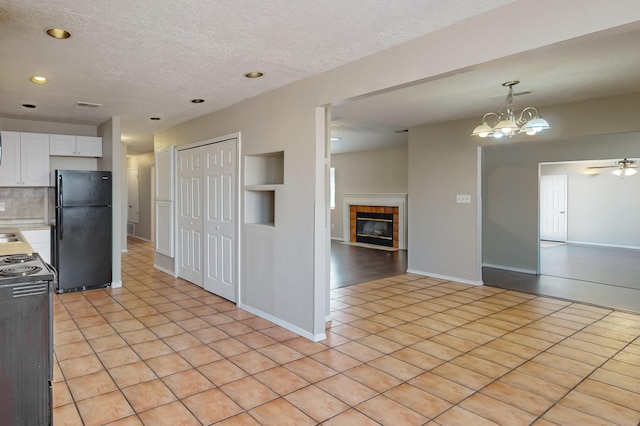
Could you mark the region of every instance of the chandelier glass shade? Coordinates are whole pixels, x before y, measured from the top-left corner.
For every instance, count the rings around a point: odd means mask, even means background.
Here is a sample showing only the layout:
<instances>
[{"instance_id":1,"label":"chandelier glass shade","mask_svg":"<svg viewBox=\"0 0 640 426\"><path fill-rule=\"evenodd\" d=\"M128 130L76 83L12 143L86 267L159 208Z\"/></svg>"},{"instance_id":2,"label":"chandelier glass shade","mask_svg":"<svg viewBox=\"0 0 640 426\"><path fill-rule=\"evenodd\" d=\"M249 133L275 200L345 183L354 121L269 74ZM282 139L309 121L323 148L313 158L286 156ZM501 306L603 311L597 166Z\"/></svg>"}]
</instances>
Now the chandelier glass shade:
<instances>
[{"instance_id":1,"label":"chandelier glass shade","mask_svg":"<svg viewBox=\"0 0 640 426\"><path fill-rule=\"evenodd\" d=\"M499 139L506 136L511 137L517 134L524 133L528 135L533 135L550 128L549 123L544 119L540 117L535 107L526 107L517 114L513 99L513 87L520 81L510 81L503 83L503 87L508 87L508 93L505 100L505 110L497 113L491 112L484 114L481 124L474 129L471 135L484 138L491 137ZM495 123L492 125L488 123Z\"/></svg>"}]
</instances>

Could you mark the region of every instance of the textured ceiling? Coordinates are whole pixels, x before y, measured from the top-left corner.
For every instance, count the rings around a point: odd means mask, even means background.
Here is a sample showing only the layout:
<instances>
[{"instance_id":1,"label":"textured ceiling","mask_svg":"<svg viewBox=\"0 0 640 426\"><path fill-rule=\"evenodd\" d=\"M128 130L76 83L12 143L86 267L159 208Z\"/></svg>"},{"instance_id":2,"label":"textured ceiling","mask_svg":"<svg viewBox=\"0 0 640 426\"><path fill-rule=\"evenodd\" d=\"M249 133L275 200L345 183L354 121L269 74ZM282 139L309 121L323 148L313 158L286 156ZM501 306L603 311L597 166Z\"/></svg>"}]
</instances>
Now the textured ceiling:
<instances>
[{"instance_id":1,"label":"textured ceiling","mask_svg":"<svg viewBox=\"0 0 640 426\"><path fill-rule=\"evenodd\" d=\"M131 0L0 0L0 54L3 60L0 75L0 117L97 125L112 116L121 116L123 139L133 142L128 151L135 153L153 150L153 133L270 90L319 73L415 38L469 17L509 3L513 0L234 0ZM73 36L67 40L57 40L47 37L44 30L53 26L66 28ZM51 81L45 85L35 85L28 80L32 75L44 75ZM242 74L254 70L265 72L263 79L245 79ZM100 108L76 107L78 101L102 104ZM192 98L205 98L204 104L190 104ZM21 107L25 103L37 105L32 110ZM162 121L150 121L148 117L161 117Z\"/></svg>"},{"instance_id":2,"label":"textured ceiling","mask_svg":"<svg viewBox=\"0 0 640 426\"><path fill-rule=\"evenodd\" d=\"M472 117L477 117L479 125L484 112L497 111L503 106L507 90L500 84L512 80L521 80L520 84L514 88L515 92L529 90L529 94L516 97L515 102L519 108L530 105L538 107L544 116L544 106L640 92L640 21L625 26L552 45L529 52L485 64L428 82L337 105L332 110L333 123L332 136L341 137L341 141L332 143L332 152L337 153L379 148L406 143L407 134L397 131L418 125Z\"/></svg>"}]
</instances>

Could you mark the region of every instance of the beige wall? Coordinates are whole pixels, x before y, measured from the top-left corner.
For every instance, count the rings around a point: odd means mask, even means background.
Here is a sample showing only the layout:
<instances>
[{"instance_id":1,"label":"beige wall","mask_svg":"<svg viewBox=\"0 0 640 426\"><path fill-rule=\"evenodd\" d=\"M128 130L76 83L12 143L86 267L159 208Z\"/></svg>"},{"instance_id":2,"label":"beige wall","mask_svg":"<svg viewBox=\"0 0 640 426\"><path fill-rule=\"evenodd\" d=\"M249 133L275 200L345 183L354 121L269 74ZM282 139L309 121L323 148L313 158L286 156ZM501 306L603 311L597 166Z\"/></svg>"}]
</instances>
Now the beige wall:
<instances>
[{"instance_id":1,"label":"beige wall","mask_svg":"<svg viewBox=\"0 0 640 426\"><path fill-rule=\"evenodd\" d=\"M370 194L401 193L406 194L408 190L408 146L403 146L386 149L364 151L332 155L331 160L331 167L335 167L336 185L336 208L331 211L331 237L337 239L343 239L343 207L342 203L344 194Z\"/></svg>"},{"instance_id":2,"label":"beige wall","mask_svg":"<svg viewBox=\"0 0 640 426\"><path fill-rule=\"evenodd\" d=\"M99 170L108 170L112 172L112 185L113 189L112 204L112 231L113 235L112 244L112 287L122 287L122 275L121 252L126 250L126 223L124 219L126 216L126 200L127 192L122 182L126 182L126 149L122 151L120 117L113 117L98 126L98 136L102 136L103 146L103 157L99 159L97 163Z\"/></svg>"},{"instance_id":3,"label":"beige wall","mask_svg":"<svg viewBox=\"0 0 640 426\"><path fill-rule=\"evenodd\" d=\"M318 136L327 124L320 119L316 107L375 92L439 77L511 55L638 20L640 16L640 2L625 0L615 8L603 8L597 0L564 0L560 8L555 0L540 0L536 2L519 1L451 26L440 31L234 105L156 134L155 149L173 144L182 145L237 132L241 134L241 155L285 151L285 181L276 194L276 227L241 226L241 304L314 336L323 336L328 286L316 269L327 268L325 251L329 233L329 220L326 204L324 141ZM472 120L452 134L445 128L436 126L437 132L428 133L426 128L419 127L409 130L409 263L416 270L477 283L480 270L478 204L455 205L456 193L470 194L475 201L478 195L477 150L467 135L477 122ZM240 187L245 183L241 172Z\"/></svg>"},{"instance_id":4,"label":"beige wall","mask_svg":"<svg viewBox=\"0 0 640 426\"><path fill-rule=\"evenodd\" d=\"M478 223L479 195L477 182L478 170L478 151L476 145L469 135L476 122L467 120L428 126L420 126L409 129L409 183L408 226L409 232L408 271L473 284L481 284L481 273L479 265L479 230ZM457 194L471 195L471 204L456 204Z\"/></svg>"}]
</instances>

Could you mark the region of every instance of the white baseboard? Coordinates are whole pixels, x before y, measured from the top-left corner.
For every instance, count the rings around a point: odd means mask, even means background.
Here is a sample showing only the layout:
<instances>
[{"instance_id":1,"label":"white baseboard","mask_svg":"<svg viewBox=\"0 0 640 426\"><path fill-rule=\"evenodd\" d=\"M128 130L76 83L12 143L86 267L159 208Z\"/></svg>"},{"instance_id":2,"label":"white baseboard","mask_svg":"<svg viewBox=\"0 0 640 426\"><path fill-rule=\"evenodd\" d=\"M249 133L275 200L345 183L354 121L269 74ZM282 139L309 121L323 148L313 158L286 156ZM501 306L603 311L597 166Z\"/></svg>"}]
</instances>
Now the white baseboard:
<instances>
[{"instance_id":1,"label":"white baseboard","mask_svg":"<svg viewBox=\"0 0 640 426\"><path fill-rule=\"evenodd\" d=\"M153 241L136 235L130 234L132 235L129 235L127 236L133 238L150 243L154 242Z\"/></svg>"},{"instance_id":2,"label":"white baseboard","mask_svg":"<svg viewBox=\"0 0 640 426\"><path fill-rule=\"evenodd\" d=\"M118 281L116 282L112 282L111 284L111 288L122 288L123 284L122 281Z\"/></svg>"},{"instance_id":3,"label":"white baseboard","mask_svg":"<svg viewBox=\"0 0 640 426\"><path fill-rule=\"evenodd\" d=\"M407 269L407 273L415 274L440 279L471 285L478 286L483 286L483 280L476 281L455 277L443 275L422 271L411 269Z\"/></svg>"},{"instance_id":4,"label":"white baseboard","mask_svg":"<svg viewBox=\"0 0 640 426\"><path fill-rule=\"evenodd\" d=\"M272 315L266 313L258 309L245 305L241 303L238 303L237 306L242 309L282 327L290 331L308 339L314 342L318 342L326 339L326 334L325 332L314 335L294 325L280 319Z\"/></svg>"},{"instance_id":5,"label":"white baseboard","mask_svg":"<svg viewBox=\"0 0 640 426\"><path fill-rule=\"evenodd\" d=\"M177 273L176 275L174 272L167 269L163 267L156 264L154 264L153 267L173 277L177 277Z\"/></svg>"},{"instance_id":6,"label":"white baseboard","mask_svg":"<svg viewBox=\"0 0 640 426\"><path fill-rule=\"evenodd\" d=\"M566 241L566 243L571 244L581 245L594 246L601 247L614 248L631 249L636 250L640 250L640 247L634 246L619 245L611 244L595 243L591 242L573 241Z\"/></svg>"},{"instance_id":7,"label":"white baseboard","mask_svg":"<svg viewBox=\"0 0 640 426\"><path fill-rule=\"evenodd\" d=\"M519 268L512 267L508 266L483 263L482 266L497 269L505 270L515 272L524 273L533 275L537 275L537 272L534 270Z\"/></svg>"},{"instance_id":8,"label":"white baseboard","mask_svg":"<svg viewBox=\"0 0 640 426\"><path fill-rule=\"evenodd\" d=\"M331 240L334 241L338 241L343 242L344 240L344 238L340 237L331 237Z\"/></svg>"}]
</instances>

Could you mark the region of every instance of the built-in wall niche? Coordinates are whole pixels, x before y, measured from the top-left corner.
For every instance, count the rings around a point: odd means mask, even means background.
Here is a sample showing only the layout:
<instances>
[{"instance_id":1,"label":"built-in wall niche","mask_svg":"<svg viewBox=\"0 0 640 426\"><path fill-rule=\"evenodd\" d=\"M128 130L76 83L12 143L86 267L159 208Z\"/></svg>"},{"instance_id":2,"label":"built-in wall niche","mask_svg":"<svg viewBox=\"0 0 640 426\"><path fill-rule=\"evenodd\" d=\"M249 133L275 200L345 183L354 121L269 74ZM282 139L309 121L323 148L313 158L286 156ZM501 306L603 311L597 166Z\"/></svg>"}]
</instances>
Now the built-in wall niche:
<instances>
[{"instance_id":1,"label":"built-in wall niche","mask_svg":"<svg viewBox=\"0 0 640 426\"><path fill-rule=\"evenodd\" d=\"M275 185L284 183L284 151L245 156L245 186L262 185Z\"/></svg>"},{"instance_id":2,"label":"built-in wall niche","mask_svg":"<svg viewBox=\"0 0 640 426\"><path fill-rule=\"evenodd\" d=\"M245 180L244 185L245 199L244 220L246 224L259 224L263 225L274 226L275 222L275 206L276 192L284 183L284 151L275 152L252 155L245 155Z\"/></svg>"},{"instance_id":3,"label":"built-in wall niche","mask_svg":"<svg viewBox=\"0 0 640 426\"><path fill-rule=\"evenodd\" d=\"M275 190L245 190L245 223L250 224L260 224L274 226L275 218Z\"/></svg>"}]
</instances>

